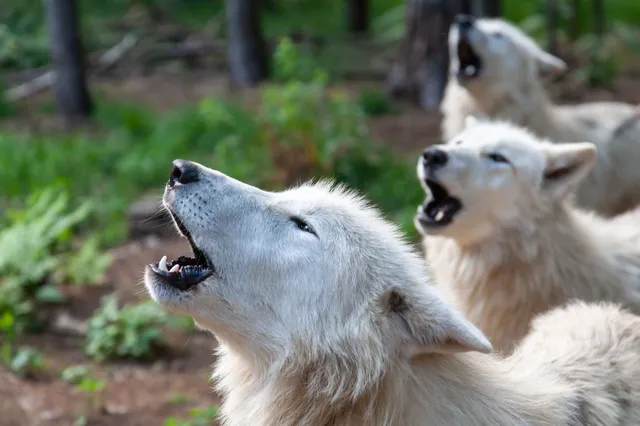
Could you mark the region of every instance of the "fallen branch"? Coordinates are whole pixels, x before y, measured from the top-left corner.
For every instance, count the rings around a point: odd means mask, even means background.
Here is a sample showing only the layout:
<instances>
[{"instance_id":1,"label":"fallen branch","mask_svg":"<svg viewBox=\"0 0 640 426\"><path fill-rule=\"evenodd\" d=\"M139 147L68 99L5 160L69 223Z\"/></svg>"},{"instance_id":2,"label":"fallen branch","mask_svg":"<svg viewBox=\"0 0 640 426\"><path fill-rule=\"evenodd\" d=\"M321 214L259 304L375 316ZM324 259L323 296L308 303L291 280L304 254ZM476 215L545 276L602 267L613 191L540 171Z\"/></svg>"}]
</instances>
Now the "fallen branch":
<instances>
[{"instance_id":1,"label":"fallen branch","mask_svg":"<svg viewBox=\"0 0 640 426\"><path fill-rule=\"evenodd\" d=\"M9 101L17 101L23 99L52 86L55 82L55 71L47 71L47 72L27 82L10 89L6 91L6 96ZM131 49L135 46L138 40L136 36L132 34L128 34L115 46L103 53L98 60L96 71L101 72L112 67Z\"/></svg>"}]
</instances>

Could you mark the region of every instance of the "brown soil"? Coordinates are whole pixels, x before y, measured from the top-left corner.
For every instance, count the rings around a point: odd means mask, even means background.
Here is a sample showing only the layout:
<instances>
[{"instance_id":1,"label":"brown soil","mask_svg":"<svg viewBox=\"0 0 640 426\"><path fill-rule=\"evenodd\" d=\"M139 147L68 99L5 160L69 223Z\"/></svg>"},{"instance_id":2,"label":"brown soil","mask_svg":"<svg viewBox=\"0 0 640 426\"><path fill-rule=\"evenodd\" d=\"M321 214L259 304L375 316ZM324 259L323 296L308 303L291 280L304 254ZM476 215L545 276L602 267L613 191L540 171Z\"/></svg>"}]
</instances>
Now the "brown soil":
<instances>
[{"instance_id":1,"label":"brown soil","mask_svg":"<svg viewBox=\"0 0 640 426\"><path fill-rule=\"evenodd\" d=\"M149 426L162 425L167 416L186 416L190 407L216 405L220 400L211 387L209 376L214 358L215 339L200 331L181 332L165 330L171 348L150 364L116 363L91 364L93 371L108 382L98 408L91 413L89 425ZM84 396L60 379L60 372L67 366L88 362L83 353L83 338L49 331L43 334L26 337L22 343L35 347L45 356L47 368L45 372L32 380L20 379L0 367L0 426L57 425L73 425L75 418L86 410ZM100 298L115 291L123 303L138 301L146 297L141 281L143 265L157 261L163 255L174 257L189 250L185 241L177 238L163 241L132 242L113 251L114 261L107 275L106 283L98 287L79 287L64 289L71 301L62 309L73 318L86 320L99 304ZM226 78L200 74L186 76L160 74L146 77L135 77L122 81L95 81L93 87L113 99L143 102L161 110L166 110L210 96L230 96ZM376 139L386 142L399 152L411 156L416 155L426 146L439 140L439 114L425 112L412 107L403 107L401 113L370 119L370 128ZM636 103L640 102L640 87L638 73L620 77L612 90L587 90L582 86L560 82L554 86L555 97L571 103L587 100L613 99ZM49 98L50 94L45 93L30 99L23 105L24 114L9 126L33 128L33 107ZM257 95L254 90L241 94L250 100ZM358 85L350 85L347 90L354 90Z\"/></svg>"}]
</instances>

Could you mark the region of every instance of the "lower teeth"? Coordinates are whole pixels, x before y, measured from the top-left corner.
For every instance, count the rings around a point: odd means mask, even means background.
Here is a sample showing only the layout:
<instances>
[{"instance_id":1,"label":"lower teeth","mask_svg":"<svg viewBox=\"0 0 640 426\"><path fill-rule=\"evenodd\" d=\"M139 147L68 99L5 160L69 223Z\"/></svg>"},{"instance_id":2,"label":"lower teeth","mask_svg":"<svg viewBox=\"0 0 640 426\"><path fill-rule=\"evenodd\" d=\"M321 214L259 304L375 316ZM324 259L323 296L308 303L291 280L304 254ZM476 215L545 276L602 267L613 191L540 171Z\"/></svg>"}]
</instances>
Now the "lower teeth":
<instances>
[{"instance_id":1,"label":"lower teeth","mask_svg":"<svg viewBox=\"0 0 640 426\"><path fill-rule=\"evenodd\" d=\"M475 72L476 71L476 67L473 65L467 65L469 66L465 67L465 74L468 76L472 76Z\"/></svg>"}]
</instances>

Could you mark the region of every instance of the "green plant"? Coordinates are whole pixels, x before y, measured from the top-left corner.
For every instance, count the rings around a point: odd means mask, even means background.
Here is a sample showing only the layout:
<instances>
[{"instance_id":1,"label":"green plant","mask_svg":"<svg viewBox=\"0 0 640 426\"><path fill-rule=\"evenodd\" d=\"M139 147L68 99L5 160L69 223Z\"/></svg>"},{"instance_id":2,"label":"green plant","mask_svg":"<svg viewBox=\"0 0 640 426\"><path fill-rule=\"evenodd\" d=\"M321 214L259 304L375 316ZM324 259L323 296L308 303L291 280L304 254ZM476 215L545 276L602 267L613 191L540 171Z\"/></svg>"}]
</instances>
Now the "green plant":
<instances>
[{"instance_id":1,"label":"green plant","mask_svg":"<svg viewBox=\"0 0 640 426\"><path fill-rule=\"evenodd\" d=\"M276 82L288 82L293 80L307 82L316 79L318 74L325 72L319 70L316 62L311 54L306 54L287 37L280 39L276 47L273 58L274 63L273 70L273 77Z\"/></svg>"},{"instance_id":2,"label":"green plant","mask_svg":"<svg viewBox=\"0 0 640 426\"><path fill-rule=\"evenodd\" d=\"M165 426L210 426L215 419L217 412L217 406L210 406L206 408L192 408L189 412L189 418L185 419L180 419L173 417L166 418L163 424Z\"/></svg>"},{"instance_id":3,"label":"green plant","mask_svg":"<svg viewBox=\"0 0 640 426\"><path fill-rule=\"evenodd\" d=\"M63 380L73 385L79 391L85 395L85 412L76 419L76 424L86 424L87 419L90 414L98 410L101 404L102 396L102 392L105 386L105 382L94 377L86 365L79 364L68 367L62 371L61 376Z\"/></svg>"},{"instance_id":4,"label":"green plant","mask_svg":"<svg viewBox=\"0 0 640 426\"><path fill-rule=\"evenodd\" d=\"M83 244L76 251L69 255L64 270L65 282L78 285L85 284L97 284L101 283L105 272L112 262L112 258L110 254L100 252L99 240L95 234L85 240Z\"/></svg>"},{"instance_id":5,"label":"green plant","mask_svg":"<svg viewBox=\"0 0 640 426\"><path fill-rule=\"evenodd\" d=\"M0 269L3 273L0 283L0 315L8 313L12 316L16 333L21 333L26 330L34 330L41 325L37 307L38 303L53 303L61 301L62 297L55 285L54 272L63 265L68 256L64 249L69 246L73 228L89 215L90 204L84 204L70 212L68 194L59 188L47 188L31 195L23 209L8 210L5 214L6 228L0 232Z\"/></svg>"},{"instance_id":6,"label":"green plant","mask_svg":"<svg viewBox=\"0 0 640 426\"><path fill-rule=\"evenodd\" d=\"M373 117L388 114L394 110L388 98L381 90L361 90L358 95L357 102L367 116Z\"/></svg>"},{"instance_id":7,"label":"green plant","mask_svg":"<svg viewBox=\"0 0 640 426\"><path fill-rule=\"evenodd\" d=\"M27 347L17 347L16 342L17 338L14 318L10 312L5 312L0 319L0 331L4 336L3 342L0 346L0 357L5 364L10 368L10 370L19 376L24 377L30 376L44 368L44 360L40 354L35 350Z\"/></svg>"},{"instance_id":8,"label":"green plant","mask_svg":"<svg viewBox=\"0 0 640 426\"><path fill-rule=\"evenodd\" d=\"M101 361L111 358L129 358L137 360L149 359L153 351L164 345L161 333L161 327L167 324L168 316L165 311L152 301L148 300L137 305L129 305L119 309L117 300L113 295L103 298L101 306L90 319L88 325L87 344L85 350L86 354L92 358Z\"/></svg>"}]
</instances>

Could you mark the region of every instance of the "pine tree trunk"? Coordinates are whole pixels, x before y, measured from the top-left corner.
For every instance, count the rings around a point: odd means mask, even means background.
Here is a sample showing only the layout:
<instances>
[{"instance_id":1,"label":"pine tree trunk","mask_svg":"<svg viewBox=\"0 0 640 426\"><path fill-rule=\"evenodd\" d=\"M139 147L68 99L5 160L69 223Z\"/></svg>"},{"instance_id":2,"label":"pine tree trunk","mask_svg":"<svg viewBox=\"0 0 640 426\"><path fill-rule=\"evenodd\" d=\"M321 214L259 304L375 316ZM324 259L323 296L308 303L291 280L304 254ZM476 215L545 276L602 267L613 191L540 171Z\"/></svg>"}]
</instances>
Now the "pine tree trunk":
<instances>
[{"instance_id":1,"label":"pine tree trunk","mask_svg":"<svg viewBox=\"0 0 640 426\"><path fill-rule=\"evenodd\" d=\"M347 10L348 28L351 33L366 33L369 28L369 0L347 0Z\"/></svg>"},{"instance_id":2,"label":"pine tree trunk","mask_svg":"<svg viewBox=\"0 0 640 426\"><path fill-rule=\"evenodd\" d=\"M76 4L75 0L44 0L44 5L46 10L48 30L51 47L52 62L55 74L54 95L59 112L66 118L71 120L85 118L91 115L93 107L87 86L87 81L85 71L84 54L79 32Z\"/></svg>"},{"instance_id":3,"label":"pine tree trunk","mask_svg":"<svg viewBox=\"0 0 640 426\"><path fill-rule=\"evenodd\" d=\"M253 86L268 77L269 61L260 21L260 0L225 0L227 26L228 48L228 56L232 82L241 87Z\"/></svg>"},{"instance_id":4,"label":"pine tree trunk","mask_svg":"<svg viewBox=\"0 0 640 426\"><path fill-rule=\"evenodd\" d=\"M457 13L462 11L462 1L456 0L408 0L406 7L406 25L405 34L400 46L400 51L396 61L392 66L387 81L387 88L390 94L396 97L408 98L418 103L425 109L437 109L442 99L447 80L449 61L448 46L447 42L449 30Z\"/></svg>"}]
</instances>

